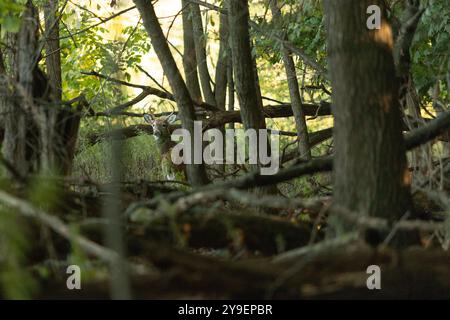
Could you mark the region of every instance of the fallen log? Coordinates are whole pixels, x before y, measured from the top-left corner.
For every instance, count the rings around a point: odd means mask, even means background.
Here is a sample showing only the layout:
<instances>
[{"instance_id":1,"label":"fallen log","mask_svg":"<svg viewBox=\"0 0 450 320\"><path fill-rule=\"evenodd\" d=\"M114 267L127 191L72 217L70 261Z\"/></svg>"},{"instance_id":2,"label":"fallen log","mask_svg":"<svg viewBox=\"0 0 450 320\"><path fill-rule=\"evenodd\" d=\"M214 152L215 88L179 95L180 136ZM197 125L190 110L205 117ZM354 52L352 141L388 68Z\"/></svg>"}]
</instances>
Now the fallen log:
<instances>
[{"instance_id":1,"label":"fallen log","mask_svg":"<svg viewBox=\"0 0 450 320\"><path fill-rule=\"evenodd\" d=\"M373 299L422 298L450 298L450 280L448 268L450 264L450 254L440 249L426 250L419 248L411 248L401 251L392 250L388 248L373 248L358 241L342 247L311 254L305 248L305 254L296 256L290 255L290 265L286 261L262 259L243 261L229 261L201 255L175 248L156 242L140 239L129 244L130 260L135 261L133 256L156 267L160 272L152 272L146 276L132 276L136 298L149 298L176 293L177 298L188 295L196 296L230 298L357 298ZM115 253L83 237L73 234L68 227L58 219L32 207L27 203L1 191L2 202L9 207L15 208L25 216L39 220L47 225L64 238L71 239L92 256L107 262L115 258ZM52 277L43 282L42 298L80 298L78 290L71 291L66 288L65 281L50 280L59 277ZM90 283L87 279L83 284L82 297L97 298L109 296L109 287L104 280ZM378 265L381 271L382 290L367 290L367 266Z\"/></svg>"},{"instance_id":2,"label":"fallen log","mask_svg":"<svg viewBox=\"0 0 450 320\"><path fill-rule=\"evenodd\" d=\"M268 255L275 254L281 251L288 250L306 245L309 241L311 236L311 226L306 223L294 223L278 218L246 213L233 213L217 210L209 214L183 214L176 217L165 215L152 220L145 226L140 225L130 228L130 242L138 242L142 238L174 245L182 243L191 248L210 248L219 249L223 248L244 249Z\"/></svg>"}]
</instances>

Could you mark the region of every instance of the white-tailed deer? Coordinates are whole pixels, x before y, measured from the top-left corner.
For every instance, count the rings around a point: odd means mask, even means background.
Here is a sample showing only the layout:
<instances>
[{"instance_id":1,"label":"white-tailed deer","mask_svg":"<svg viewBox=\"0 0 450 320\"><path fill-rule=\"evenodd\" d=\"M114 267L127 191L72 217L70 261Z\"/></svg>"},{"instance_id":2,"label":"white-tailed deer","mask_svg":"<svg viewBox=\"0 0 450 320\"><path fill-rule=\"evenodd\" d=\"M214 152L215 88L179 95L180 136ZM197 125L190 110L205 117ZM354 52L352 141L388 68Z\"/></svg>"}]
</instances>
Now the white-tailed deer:
<instances>
[{"instance_id":1,"label":"white-tailed deer","mask_svg":"<svg viewBox=\"0 0 450 320\"><path fill-rule=\"evenodd\" d=\"M173 113L172 114L158 118L151 114L144 114L144 120L152 126L153 130L153 135L155 139L157 146L161 156L161 162L163 174L166 179L171 180L185 180L185 165L175 165L172 160L171 155L171 149L175 146L175 142L171 140L171 129L170 125L177 120L177 116Z\"/></svg>"}]
</instances>

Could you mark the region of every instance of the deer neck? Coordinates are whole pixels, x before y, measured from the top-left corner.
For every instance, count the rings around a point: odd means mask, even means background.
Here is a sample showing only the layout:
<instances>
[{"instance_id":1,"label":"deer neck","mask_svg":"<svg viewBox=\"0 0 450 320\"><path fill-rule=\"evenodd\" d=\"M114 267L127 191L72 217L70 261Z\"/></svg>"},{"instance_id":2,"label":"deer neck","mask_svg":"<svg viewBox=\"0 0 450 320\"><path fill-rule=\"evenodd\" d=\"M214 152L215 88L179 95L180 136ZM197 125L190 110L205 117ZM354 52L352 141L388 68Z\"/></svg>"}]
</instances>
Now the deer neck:
<instances>
[{"instance_id":1,"label":"deer neck","mask_svg":"<svg viewBox=\"0 0 450 320\"><path fill-rule=\"evenodd\" d=\"M171 139L171 137L169 136L161 136L156 139L156 140L158 147L162 155L163 154L168 153L170 150L175 144Z\"/></svg>"}]
</instances>

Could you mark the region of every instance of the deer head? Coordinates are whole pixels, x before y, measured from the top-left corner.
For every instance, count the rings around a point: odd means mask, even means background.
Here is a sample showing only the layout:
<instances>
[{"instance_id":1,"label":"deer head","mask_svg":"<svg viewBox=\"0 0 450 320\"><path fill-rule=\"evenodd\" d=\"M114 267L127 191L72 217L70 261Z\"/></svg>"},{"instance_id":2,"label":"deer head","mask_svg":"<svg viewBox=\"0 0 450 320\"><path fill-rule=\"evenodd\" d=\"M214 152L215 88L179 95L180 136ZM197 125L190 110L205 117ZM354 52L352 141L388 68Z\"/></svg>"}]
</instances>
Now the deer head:
<instances>
[{"instance_id":1,"label":"deer head","mask_svg":"<svg viewBox=\"0 0 450 320\"><path fill-rule=\"evenodd\" d=\"M170 137L170 132L169 128L171 124L175 122L177 117L176 115L172 113L168 116L157 118L156 118L151 114L144 114L144 120L152 126L153 130L153 134L157 140L158 139L168 137Z\"/></svg>"}]
</instances>

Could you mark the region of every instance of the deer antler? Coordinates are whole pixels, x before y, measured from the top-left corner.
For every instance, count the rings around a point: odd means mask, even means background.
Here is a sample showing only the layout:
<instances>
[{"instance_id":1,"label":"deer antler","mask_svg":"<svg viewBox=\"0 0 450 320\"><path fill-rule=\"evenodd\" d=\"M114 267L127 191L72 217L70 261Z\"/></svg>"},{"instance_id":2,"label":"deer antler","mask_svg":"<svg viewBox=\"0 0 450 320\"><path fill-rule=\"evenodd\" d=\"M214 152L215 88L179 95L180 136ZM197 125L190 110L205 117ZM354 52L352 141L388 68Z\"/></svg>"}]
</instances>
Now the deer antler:
<instances>
[{"instance_id":1,"label":"deer antler","mask_svg":"<svg viewBox=\"0 0 450 320\"><path fill-rule=\"evenodd\" d=\"M172 112L166 117L168 118L175 114L176 111L174 106L171 104Z\"/></svg>"},{"instance_id":2,"label":"deer antler","mask_svg":"<svg viewBox=\"0 0 450 320\"><path fill-rule=\"evenodd\" d=\"M151 114L145 113L143 116L145 121L149 123L153 123L151 122L155 121L155 118L153 114Z\"/></svg>"}]
</instances>

